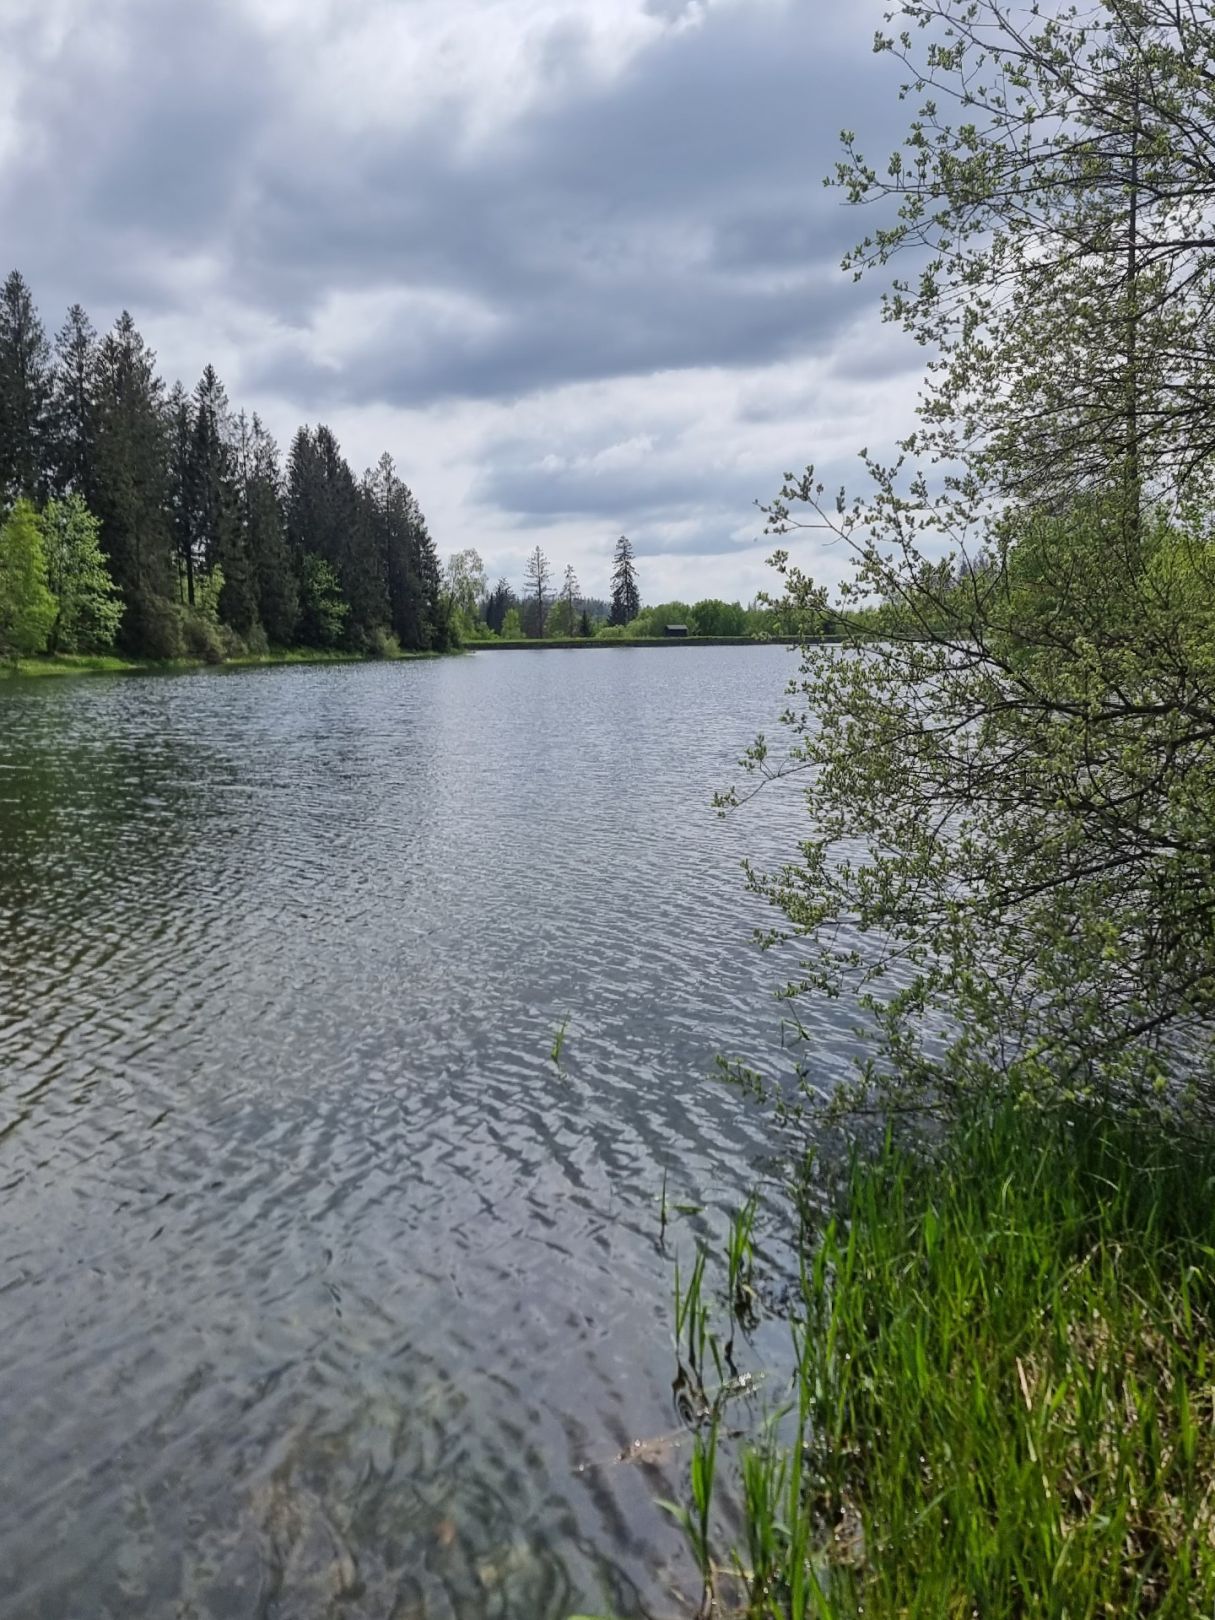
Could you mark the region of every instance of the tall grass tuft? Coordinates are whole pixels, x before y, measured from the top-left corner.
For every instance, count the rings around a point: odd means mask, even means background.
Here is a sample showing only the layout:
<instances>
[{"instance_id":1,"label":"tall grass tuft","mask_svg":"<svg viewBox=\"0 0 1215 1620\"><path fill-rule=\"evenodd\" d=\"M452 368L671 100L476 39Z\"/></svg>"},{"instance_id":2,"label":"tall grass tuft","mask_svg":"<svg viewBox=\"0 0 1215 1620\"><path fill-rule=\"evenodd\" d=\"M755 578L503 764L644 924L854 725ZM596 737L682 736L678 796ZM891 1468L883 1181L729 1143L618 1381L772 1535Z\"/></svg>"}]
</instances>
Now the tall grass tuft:
<instances>
[{"instance_id":1,"label":"tall grass tuft","mask_svg":"<svg viewBox=\"0 0 1215 1620\"><path fill-rule=\"evenodd\" d=\"M1212 1615L1215 1602L1215 1141L1166 1123L1121 1120L1077 1110L1065 1117L1006 1109L966 1119L931 1149L887 1138L881 1150L850 1161L838 1215L807 1237L794 1339L797 1369L790 1406L729 1457L715 1430L700 1446L686 1527L701 1573L732 1567L742 1578L718 1609L754 1620L919 1620ZM702 1498L729 1473L743 1515L740 1545L710 1548L712 1509ZM704 1293L701 1276L681 1290L679 1330L685 1354L712 1341L696 1307ZM736 1230L732 1285L747 1270L747 1245Z\"/></svg>"}]
</instances>

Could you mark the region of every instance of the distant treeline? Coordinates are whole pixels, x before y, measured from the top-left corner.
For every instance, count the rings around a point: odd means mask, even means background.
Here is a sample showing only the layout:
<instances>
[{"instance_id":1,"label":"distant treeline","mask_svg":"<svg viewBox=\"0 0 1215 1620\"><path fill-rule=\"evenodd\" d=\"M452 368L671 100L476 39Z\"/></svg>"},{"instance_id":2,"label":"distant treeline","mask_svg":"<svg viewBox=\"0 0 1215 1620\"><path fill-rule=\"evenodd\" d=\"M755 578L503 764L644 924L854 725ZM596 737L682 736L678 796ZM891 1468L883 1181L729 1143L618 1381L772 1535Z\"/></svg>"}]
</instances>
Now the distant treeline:
<instances>
[{"instance_id":1,"label":"distant treeline","mask_svg":"<svg viewBox=\"0 0 1215 1620\"><path fill-rule=\"evenodd\" d=\"M523 587L518 592L505 577L490 590L482 561L475 549L457 553L448 561L446 582L452 603L452 631L463 642L584 639L639 640L662 638L675 626L691 637L760 639L797 633L832 634L837 626L830 610L817 615L814 625L790 625L773 606L757 602L745 608L738 602L709 598L691 604L677 599L642 607L634 550L628 538L622 535L614 545L611 600L583 597L573 566L565 567L560 588L556 590L554 569L538 545L527 559Z\"/></svg>"},{"instance_id":2,"label":"distant treeline","mask_svg":"<svg viewBox=\"0 0 1215 1620\"><path fill-rule=\"evenodd\" d=\"M424 514L387 453L359 479L327 426L298 429L284 465L277 446L256 415L233 411L218 376L209 365L192 393L157 376L155 356L125 311L102 338L77 304L51 344L23 277L14 270L0 289L0 500L6 520L0 544L0 654L39 651L56 641L55 621L42 592L61 602L86 589L116 610L76 614L75 650L96 650L115 643L126 653L154 658L223 656L298 645L392 655L396 649L443 650L452 642L451 606ZM88 583L71 571L87 567Z\"/></svg>"}]
</instances>

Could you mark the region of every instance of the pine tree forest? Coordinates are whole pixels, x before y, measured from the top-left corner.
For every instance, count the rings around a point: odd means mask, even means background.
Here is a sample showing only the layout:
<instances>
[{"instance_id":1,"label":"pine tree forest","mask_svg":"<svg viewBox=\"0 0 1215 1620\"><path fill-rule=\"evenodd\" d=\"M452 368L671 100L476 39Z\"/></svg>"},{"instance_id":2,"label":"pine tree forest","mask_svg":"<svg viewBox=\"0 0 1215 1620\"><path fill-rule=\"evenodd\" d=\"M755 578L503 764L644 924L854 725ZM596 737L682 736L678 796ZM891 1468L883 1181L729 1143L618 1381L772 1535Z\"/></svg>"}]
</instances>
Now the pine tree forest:
<instances>
[{"instance_id":1,"label":"pine tree forest","mask_svg":"<svg viewBox=\"0 0 1215 1620\"><path fill-rule=\"evenodd\" d=\"M359 478L325 425L299 427L285 456L258 417L233 407L214 368L208 365L194 388L165 387L155 358L127 312L102 336L77 304L51 342L23 276L14 270L0 289L0 510L12 532L0 553L0 594L11 598L10 611L0 614L0 657L70 645L81 652L116 647L131 657L210 660L306 646L377 655L447 649L451 631L438 556L419 503L387 452Z\"/></svg>"}]
</instances>

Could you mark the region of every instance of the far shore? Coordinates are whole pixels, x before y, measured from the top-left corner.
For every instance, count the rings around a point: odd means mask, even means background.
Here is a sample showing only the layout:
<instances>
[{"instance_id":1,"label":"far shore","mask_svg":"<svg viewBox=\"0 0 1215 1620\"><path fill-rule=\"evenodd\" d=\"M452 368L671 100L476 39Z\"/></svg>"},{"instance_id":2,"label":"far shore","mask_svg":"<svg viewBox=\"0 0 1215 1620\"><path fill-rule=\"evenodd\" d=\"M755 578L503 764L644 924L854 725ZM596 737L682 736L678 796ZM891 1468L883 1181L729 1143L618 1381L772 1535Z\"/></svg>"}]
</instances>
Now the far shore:
<instances>
[{"instance_id":1,"label":"far shore","mask_svg":"<svg viewBox=\"0 0 1215 1620\"><path fill-rule=\"evenodd\" d=\"M732 637L690 636L685 637L625 638L616 639L582 638L567 638L471 641L464 646L464 651L607 649L666 648L720 646L750 647L766 645L798 646L803 642L800 637ZM815 638L815 640L834 641L835 637Z\"/></svg>"},{"instance_id":2,"label":"far shore","mask_svg":"<svg viewBox=\"0 0 1215 1620\"><path fill-rule=\"evenodd\" d=\"M296 649L237 657L216 663L195 659L161 661L108 654L41 655L12 662L0 662L0 686L7 681L58 677L141 674L179 674L208 670L224 670L342 663L405 662L454 655L425 652L404 652L389 660L377 660L352 651ZM767 645L798 646L802 637L688 637L615 639L571 638L472 641L453 651L455 656L473 652L668 648L721 646L752 647ZM833 643L838 637L822 637L814 639Z\"/></svg>"}]
</instances>

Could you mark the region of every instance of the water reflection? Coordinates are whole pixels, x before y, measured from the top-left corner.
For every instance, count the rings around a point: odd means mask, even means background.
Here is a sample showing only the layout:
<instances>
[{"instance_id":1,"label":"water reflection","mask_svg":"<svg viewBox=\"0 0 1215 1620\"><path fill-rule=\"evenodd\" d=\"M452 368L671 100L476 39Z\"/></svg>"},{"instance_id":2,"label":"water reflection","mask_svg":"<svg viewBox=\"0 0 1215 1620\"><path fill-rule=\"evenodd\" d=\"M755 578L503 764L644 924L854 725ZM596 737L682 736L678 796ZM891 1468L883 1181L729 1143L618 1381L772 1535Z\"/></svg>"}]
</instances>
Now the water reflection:
<instances>
[{"instance_id":1,"label":"water reflection","mask_svg":"<svg viewBox=\"0 0 1215 1620\"><path fill-rule=\"evenodd\" d=\"M790 793L721 823L707 805L753 732L772 721L791 664L780 649L683 649L649 655L605 652L20 686L0 693L0 1391L7 1510L0 1519L0 1616L235 1616L560 1617L580 1608L633 1616L680 1613L674 1592L693 1589L676 1533L653 1502L678 1490L684 1461L675 1444L630 1452L634 1439L670 1432L669 1257L657 1242L658 1189L705 1207L668 1239L715 1231L749 1185L767 1135L744 1103L708 1079L715 1053L779 1063L774 964L748 948L757 916L737 873L743 853L787 852L802 815ZM823 1065L839 1062L849 1038L825 1018L815 1037ZM548 1060L554 1029L571 1018L560 1071Z\"/></svg>"}]
</instances>

